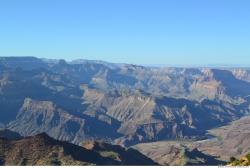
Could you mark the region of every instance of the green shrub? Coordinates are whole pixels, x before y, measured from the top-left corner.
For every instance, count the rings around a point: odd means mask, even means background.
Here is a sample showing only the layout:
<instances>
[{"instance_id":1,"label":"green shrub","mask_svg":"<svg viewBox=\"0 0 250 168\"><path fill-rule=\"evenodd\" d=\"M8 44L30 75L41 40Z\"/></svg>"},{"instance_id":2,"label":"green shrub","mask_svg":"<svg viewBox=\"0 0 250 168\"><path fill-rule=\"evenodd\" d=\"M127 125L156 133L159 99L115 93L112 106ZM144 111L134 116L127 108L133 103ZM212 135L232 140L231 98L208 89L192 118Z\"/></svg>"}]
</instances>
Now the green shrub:
<instances>
[{"instance_id":1,"label":"green shrub","mask_svg":"<svg viewBox=\"0 0 250 168\"><path fill-rule=\"evenodd\" d=\"M250 154L249 152L246 156L246 157L250 163Z\"/></svg>"},{"instance_id":2,"label":"green shrub","mask_svg":"<svg viewBox=\"0 0 250 168\"><path fill-rule=\"evenodd\" d=\"M230 157L230 162L235 162L237 159L234 157Z\"/></svg>"}]
</instances>

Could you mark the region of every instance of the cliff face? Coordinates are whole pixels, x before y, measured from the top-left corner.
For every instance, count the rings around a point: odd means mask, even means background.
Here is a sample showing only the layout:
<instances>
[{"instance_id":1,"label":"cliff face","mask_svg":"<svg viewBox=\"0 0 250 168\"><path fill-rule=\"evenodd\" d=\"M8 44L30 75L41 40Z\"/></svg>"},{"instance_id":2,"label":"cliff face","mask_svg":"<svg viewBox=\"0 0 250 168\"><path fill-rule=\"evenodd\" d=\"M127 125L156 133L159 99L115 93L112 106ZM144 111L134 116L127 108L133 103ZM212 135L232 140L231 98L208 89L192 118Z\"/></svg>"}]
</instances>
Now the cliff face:
<instances>
[{"instance_id":1,"label":"cliff face","mask_svg":"<svg viewBox=\"0 0 250 168\"><path fill-rule=\"evenodd\" d=\"M234 76L238 79L243 80L249 82L250 82L250 70L249 69L245 69L235 68L237 69L233 69L231 70Z\"/></svg>"},{"instance_id":2,"label":"cliff face","mask_svg":"<svg viewBox=\"0 0 250 168\"><path fill-rule=\"evenodd\" d=\"M67 112L57 107L53 102L49 101L36 101L26 97L22 106L17 115L16 120L9 124L8 128L16 131L25 136L34 135L42 132L46 132L50 135L53 135L56 139L60 139L65 141L74 142L78 142L77 139L85 139L84 131L85 125L85 120L70 114Z\"/></svg>"},{"instance_id":3,"label":"cliff face","mask_svg":"<svg viewBox=\"0 0 250 168\"><path fill-rule=\"evenodd\" d=\"M70 63L63 61L46 61L28 57L26 58L0 58L0 106L1 110L0 117L0 126L16 131L24 136L45 132L54 138L78 144L85 140L103 139L107 141L129 146L141 142L145 142L172 139L203 139L207 130L225 124L249 113L250 93L250 83L238 74L229 70L201 68L150 68L139 66L123 64L112 64L103 62L87 61L77 61ZM247 70L244 74L248 74Z\"/></svg>"}]
</instances>

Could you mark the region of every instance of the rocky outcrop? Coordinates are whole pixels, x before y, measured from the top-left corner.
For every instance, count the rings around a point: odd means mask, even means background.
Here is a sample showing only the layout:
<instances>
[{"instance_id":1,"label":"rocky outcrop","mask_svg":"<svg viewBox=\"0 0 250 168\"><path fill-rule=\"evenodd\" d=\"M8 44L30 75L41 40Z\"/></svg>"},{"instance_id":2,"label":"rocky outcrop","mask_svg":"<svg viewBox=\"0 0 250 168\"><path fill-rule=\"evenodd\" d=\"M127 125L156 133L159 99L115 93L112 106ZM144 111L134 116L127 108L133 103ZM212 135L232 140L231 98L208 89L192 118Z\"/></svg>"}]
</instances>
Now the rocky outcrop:
<instances>
[{"instance_id":1,"label":"rocky outcrop","mask_svg":"<svg viewBox=\"0 0 250 168\"><path fill-rule=\"evenodd\" d=\"M82 147L65 142L55 140L51 138L45 133L42 133L32 137L28 137L18 140L8 140L4 138L0 138L0 165L16 166L33 165L40 166L63 165L101 165L158 165L150 159L140 153L136 151L126 150L120 147L119 148L123 153L121 158L118 152L117 154L116 148L109 144L109 148L104 147L101 152L99 151ZM116 159L110 156L109 154L116 154L120 159Z\"/></svg>"}]
</instances>

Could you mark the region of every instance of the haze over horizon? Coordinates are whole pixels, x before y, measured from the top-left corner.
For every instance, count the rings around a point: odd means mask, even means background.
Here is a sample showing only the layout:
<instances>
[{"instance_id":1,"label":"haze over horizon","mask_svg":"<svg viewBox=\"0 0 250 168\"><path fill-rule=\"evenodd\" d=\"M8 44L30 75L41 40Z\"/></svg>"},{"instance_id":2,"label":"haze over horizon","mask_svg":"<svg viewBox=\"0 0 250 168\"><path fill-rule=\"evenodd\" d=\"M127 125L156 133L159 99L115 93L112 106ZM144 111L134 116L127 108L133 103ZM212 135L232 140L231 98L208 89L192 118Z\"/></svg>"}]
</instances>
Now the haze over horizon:
<instances>
[{"instance_id":1,"label":"haze over horizon","mask_svg":"<svg viewBox=\"0 0 250 168\"><path fill-rule=\"evenodd\" d=\"M250 2L246 0L232 1L234 0L224 0L218 1L214 0L206 1L191 0L187 2L183 0L171 1L165 1L161 0L153 1L132 0L122 1L109 0L104 2L99 0L87 1L74 0L72 1L64 0L58 1L40 0L36 1L26 0L20 1L16 0L0 1L0 20L3 24L0 28L0 56L11 56L30 55L42 58L74 60L78 59L99 60L116 63L127 63L143 65L236 65L242 66L247 65L250 60L250 12L249 10Z\"/></svg>"},{"instance_id":2,"label":"haze over horizon","mask_svg":"<svg viewBox=\"0 0 250 168\"><path fill-rule=\"evenodd\" d=\"M173 67L179 68L177 67L184 68L250 68L250 64L216 64L218 63L210 64L141 64L135 63L117 62L112 62L104 60L100 60L96 59L97 60L91 59L87 59L83 58L75 59L70 60L62 58L48 58L44 57L28 56L0 56L0 61L2 57L3 58L35 58L40 59L46 61L58 61L63 60L70 64L73 63L81 63L78 61L83 61L98 62L106 64L106 63L111 64L128 64L141 66L148 67L162 68L167 67Z\"/></svg>"}]
</instances>

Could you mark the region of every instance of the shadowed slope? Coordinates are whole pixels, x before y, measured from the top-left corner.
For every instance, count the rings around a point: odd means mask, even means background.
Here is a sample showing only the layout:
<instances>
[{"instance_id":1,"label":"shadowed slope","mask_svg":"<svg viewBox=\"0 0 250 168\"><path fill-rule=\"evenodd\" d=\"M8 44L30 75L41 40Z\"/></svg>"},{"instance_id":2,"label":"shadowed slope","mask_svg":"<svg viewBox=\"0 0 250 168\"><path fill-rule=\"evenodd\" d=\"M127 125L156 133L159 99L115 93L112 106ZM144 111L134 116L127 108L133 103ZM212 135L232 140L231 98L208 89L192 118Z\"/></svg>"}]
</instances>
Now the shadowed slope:
<instances>
[{"instance_id":1,"label":"shadowed slope","mask_svg":"<svg viewBox=\"0 0 250 168\"><path fill-rule=\"evenodd\" d=\"M0 138L0 163L3 165L156 165L153 161L136 151L132 152L132 156L128 151L120 147L129 157L124 158L120 158L120 160L116 160L112 158L106 156L102 156L99 152L91 149L87 149L82 147L65 142L55 140L51 138L45 133L42 133L32 137L28 137L18 140L14 140L10 141L4 138ZM110 145L111 148L107 149L112 151L112 146ZM143 159L137 159L138 157Z\"/></svg>"}]
</instances>

